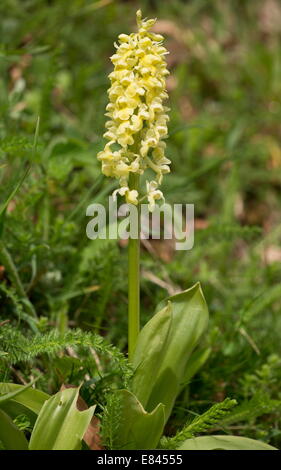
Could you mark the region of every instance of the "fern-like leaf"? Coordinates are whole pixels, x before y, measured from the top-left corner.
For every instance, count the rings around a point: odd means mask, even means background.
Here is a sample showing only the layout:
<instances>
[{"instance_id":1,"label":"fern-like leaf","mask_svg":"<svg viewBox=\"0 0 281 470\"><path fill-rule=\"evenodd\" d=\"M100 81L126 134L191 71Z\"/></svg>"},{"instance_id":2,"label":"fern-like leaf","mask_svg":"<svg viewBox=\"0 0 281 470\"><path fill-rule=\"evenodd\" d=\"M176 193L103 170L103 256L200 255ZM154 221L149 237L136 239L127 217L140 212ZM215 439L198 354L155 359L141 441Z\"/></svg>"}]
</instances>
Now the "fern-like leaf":
<instances>
[{"instance_id":1,"label":"fern-like leaf","mask_svg":"<svg viewBox=\"0 0 281 470\"><path fill-rule=\"evenodd\" d=\"M231 411L233 407L237 405L236 400L226 398L223 402L215 404L211 408L201 415L197 417L190 423L189 423L173 437L170 438L164 437L161 440L160 446L164 449L175 449L185 440L206 431L210 428L214 427L214 425L218 423Z\"/></svg>"},{"instance_id":2,"label":"fern-like leaf","mask_svg":"<svg viewBox=\"0 0 281 470\"><path fill-rule=\"evenodd\" d=\"M82 348L93 348L99 353L107 355L121 370L126 383L132 373L131 368L125 356L115 347L109 344L100 336L96 334L79 330L69 330L64 334L60 334L55 330L45 334L37 334L29 338L25 337L15 328L9 325L4 325L0 330L0 345L1 343L0 357L1 361L11 365L21 361L29 361L42 354L46 354L53 355L67 347Z\"/></svg>"},{"instance_id":3,"label":"fern-like leaf","mask_svg":"<svg viewBox=\"0 0 281 470\"><path fill-rule=\"evenodd\" d=\"M102 443L104 447L110 450L114 449L114 444L116 440L116 435L119 431L119 425L121 418L121 408L120 395L110 393L107 397L107 401L102 414L100 417L101 421L101 435Z\"/></svg>"},{"instance_id":4,"label":"fern-like leaf","mask_svg":"<svg viewBox=\"0 0 281 470\"><path fill-rule=\"evenodd\" d=\"M227 426L239 422L252 420L262 415L271 413L277 410L281 410L281 400L272 399L268 396L263 393L259 393L249 400L245 401L235 408L229 415L225 416L221 422L222 426Z\"/></svg>"}]
</instances>

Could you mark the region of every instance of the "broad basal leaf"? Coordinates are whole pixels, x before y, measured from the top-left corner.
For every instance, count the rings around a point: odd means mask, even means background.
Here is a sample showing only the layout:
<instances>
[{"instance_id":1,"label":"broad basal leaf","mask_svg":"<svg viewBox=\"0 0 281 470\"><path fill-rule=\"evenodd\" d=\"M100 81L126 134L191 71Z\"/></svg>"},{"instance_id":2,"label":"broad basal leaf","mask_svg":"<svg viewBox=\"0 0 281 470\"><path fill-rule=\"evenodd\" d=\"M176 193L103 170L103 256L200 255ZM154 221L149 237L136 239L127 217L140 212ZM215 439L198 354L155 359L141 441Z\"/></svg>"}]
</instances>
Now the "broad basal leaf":
<instances>
[{"instance_id":1,"label":"broad basal leaf","mask_svg":"<svg viewBox=\"0 0 281 470\"><path fill-rule=\"evenodd\" d=\"M86 443L90 450L100 450L102 449L100 433L100 420L95 416L93 416L85 433L82 440ZM79 394L77 401L77 407L79 411L83 411L88 409L88 406L81 396ZM75 386L68 384L64 384L61 386L61 390L68 388L76 388Z\"/></svg>"},{"instance_id":2,"label":"broad basal leaf","mask_svg":"<svg viewBox=\"0 0 281 470\"><path fill-rule=\"evenodd\" d=\"M135 369L132 387L133 391L144 406L148 403L151 392L151 387L155 380L155 375L159 369L160 370L165 352L167 341L172 319L172 306L170 302L160 312L156 313L148 323L143 328L139 336L133 359L133 365Z\"/></svg>"},{"instance_id":3,"label":"broad basal leaf","mask_svg":"<svg viewBox=\"0 0 281 470\"><path fill-rule=\"evenodd\" d=\"M277 449L263 442L252 439L236 436L206 436L198 437L186 440L178 449L181 450L277 450Z\"/></svg>"},{"instance_id":4,"label":"broad basal leaf","mask_svg":"<svg viewBox=\"0 0 281 470\"><path fill-rule=\"evenodd\" d=\"M143 449L155 449L163 432L165 421L164 407L161 403L151 412L149 413L145 411L142 405L132 393L127 390L122 390L115 392L119 395L120 401L120 419L118 433L115 444L115 448L120 450Z\"/></svg>"},{"instance_id":5,"label":"broad basal leaf","mask_svg":"<svg viewBox=\"0 0 281 470\"><path fill-rule=\"evenodd\" d=\"M10 417L2 410L0 410L0 440L6 450L27 450L28 446L28 443L23 432L19 430Z\"/></svg>"},{"instance_id":6,"label":"broad basal leaf","mask_svg":"<svg viewBox=\"0 0 281 470\"><path fill-rule=\"evenodd\" d=\"M211 352L211 348L206 347L201 349L196 349L192 354L188 362L188 364L185 376L182 385L186 385L197 372L205 363L209 357Z\"/></svg>"},{"instance_id":7,"label":"broad basal leaf","mask_svg":"<svg viewBox=\"0 0 281 470\"><path fill-rule=\"evenodd\" d=\"M37 414L39 413L44 403L49 397L49 395L39 390L30 387L32 384L27 385L27 386L9 383L0 383L0 408L2 408L5 402L11 403L15 402L20 404L34 413Z\"/></svg>"},{"instance_id":8,"label":"broad basal leaf","mask_svg":"<svg viewBox=\"0 0 281 470\"><path fill-rule=\"evenodd\" d=\"M165 405L166 421L170 414L176 398L187 376L190 356L206 329L208 322L208 309L199 283L189 289L171 297L159 306L158 312L147 324L140 333L133 360L134 365L136 370L132 382L132 390L147 411L152 411L160 402ZM195 367L191 364L191 370Z\"/></svg>"},{"instance_id":9,"label":"broad basal leaf","mask_svg":"<svg viewBox=\"0 0 281 470\"><path fill-rule=\"evenodd\" d=\"M25 415L28 419L31 425L34 426L37 416L34 412L13 400L10 400L10 401L3 404L0 409L6 413L12 420L14 420L20 415Z\"/></svg>"},{"instance_id":10,"label":"broad basal leaf","mask_svg":"<svg viewBox=\"0 0 281 470\"><path fill-rule=\"evenodd\" d=\"M84 411L77 410L77 401L79 393L79 388L69 388L57 393L46 401L41 409L33 430L29 446L29 450L76 450L80 448L83 436L91 420L95 407L94 406Z\"/></svg>"}]
</instances>

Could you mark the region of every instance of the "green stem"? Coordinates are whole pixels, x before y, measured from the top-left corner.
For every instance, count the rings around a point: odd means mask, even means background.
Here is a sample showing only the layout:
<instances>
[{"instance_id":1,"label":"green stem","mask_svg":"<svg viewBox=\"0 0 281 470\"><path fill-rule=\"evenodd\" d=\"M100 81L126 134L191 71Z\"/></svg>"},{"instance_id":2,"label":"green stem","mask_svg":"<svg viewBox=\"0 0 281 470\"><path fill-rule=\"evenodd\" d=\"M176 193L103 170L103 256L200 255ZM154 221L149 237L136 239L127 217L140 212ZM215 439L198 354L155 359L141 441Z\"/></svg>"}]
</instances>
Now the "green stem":
<instances>
[{"instance_id":1,"label":"green stem","mask_svg":"<svg viewBox=\"0 0 281 470\"><path fill-rule=\"evenodd\" d=\"M139 275L140 267L140 229L139 225L140 217L139 206L137 206L138 214L138 234L137 239L129 238L128 256L128 352L129 360L131 360L135 349L139 332L140 316L140 273ZM139 190L139 175L131 173L129 180L129 186L130 190Z\"/></svg>"},{"instance_id":2,"label":"green stem","mask_svg":"<svg viewBox=\"0 0 281 470\"><path fill-rule=\"evenodd\" d=\"M43 203L43 223L42 238L45 243L48 243L49 236L50 218L50 204L48 191L48 187L46 184L46 188L45 190L46 192L44 196Z\"/></svg>"},{"instance_id":3,"label":"green stem","mask_svg":"<svg viewBox=\"0 0 281 470\"><path fill-rule=\"evenodd\" d=\"M36 318L36 314L35 310L33 306L29 300L22 284L16 267L10 254L3 243L0 239L0 259L5 267L15 288L17 293L24 301L26 308L28 312L31 316Z\"/></svg>"}]
</instances>

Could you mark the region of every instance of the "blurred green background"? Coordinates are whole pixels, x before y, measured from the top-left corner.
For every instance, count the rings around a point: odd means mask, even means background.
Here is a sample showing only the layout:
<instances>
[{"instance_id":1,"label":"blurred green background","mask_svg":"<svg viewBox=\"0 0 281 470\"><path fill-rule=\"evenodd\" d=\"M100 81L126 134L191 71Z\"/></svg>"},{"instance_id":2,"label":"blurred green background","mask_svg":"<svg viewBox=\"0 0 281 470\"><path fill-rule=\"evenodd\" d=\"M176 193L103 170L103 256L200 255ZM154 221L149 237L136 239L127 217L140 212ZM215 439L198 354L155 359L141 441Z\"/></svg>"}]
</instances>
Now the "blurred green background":
<instances>
[{"instance_id":1,"label":"blurred green background","mask_svg":"<svg viewBox=\"0 0 281 470\"><path fill-rule=\"evenodd\" d=\"M101 333L121 349L126 351L127 311L126 289L127 251L123 243L112 241L91 241L86 238L86 207L93 202L106 202L117 183L102 176L96 155L103 148L104 114L107 101L108 75L112 69L110 60L118 34L132 32L135 27L135 12L141 6L144 16L159 18L155 30L165 37L170 73L167 83L171 113L166 155L172 160L171 173L164 178L163 191L168 203L195 203L195 247L189 252L176 252L168 241L150 242L142 247L142 273L141 296L143 323L150 318L158 301L174 290L186 288L200 280L210 311L209 343L212 352L205 366L179 398L170 424L171 432L190 415L201 411L214 402L229 396L239 401L236 420L224 423L225 431L262 439L280 446L281 312L281 250L280 246L281 130L281 4L276 0L115 1L111 0L2 0L0 6L0 195L2 204L17 186L30 164L32 168L8 206L1 228L2 241L14 261L26 292L40 318L39 329L76 327ZM25 320L26 305L19 297L2 260L0 268L1 321L7 320L26 334L30 335L30 327ZM68 367L57 366L41 380L41 388L51 389L72 379ZM27 378L31 372L26 365L18 369L2 372L2 380L18 380L17 373ZM38 115L41 119L36 147L34 137ZM97 387L97 398L102 401L102 387Z\"/></svg>"}]
</instances>

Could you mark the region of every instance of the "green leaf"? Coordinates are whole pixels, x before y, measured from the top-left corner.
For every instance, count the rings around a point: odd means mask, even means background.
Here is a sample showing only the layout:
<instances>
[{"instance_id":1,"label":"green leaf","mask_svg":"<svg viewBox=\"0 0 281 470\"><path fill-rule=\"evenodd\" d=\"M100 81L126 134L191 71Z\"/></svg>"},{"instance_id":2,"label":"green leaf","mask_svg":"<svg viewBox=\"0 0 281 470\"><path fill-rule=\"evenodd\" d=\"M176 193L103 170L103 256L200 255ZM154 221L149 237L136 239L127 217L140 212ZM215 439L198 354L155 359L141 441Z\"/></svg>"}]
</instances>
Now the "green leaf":
<instances>
[{"instance_id":1,"label":"green leaf","mask_svg":"<svg viewBox=\"0 0 281 470\"><path fill-rule=\"evenodd\" d=\"M79 393L79 388L69 388L57 393L46 401L41 409L34 427L29 445L29 450L76 450L80 449L82 439L91 420L95 407L95 405L84 411L78 411L76 405Z\"/></svg>"},{"instance_id":2,"label":"green leaf","mask_svg":"<svg viewBox=\"0 0 281 470\"><path fill-rule=\"evenodd\" d=\"M277 449L267 444L257 440L236 436L222 436L219 435L215 436L206 436L198 437L186 440L177 450L277 450Z\"/></svg>"},{"instance_id":3,"label":"green leaf","mask_svg":"<svg viewBox=\"0 0 281 470\"><path fill-rule=\"evenodd\" d=\"M25 171L22 176L19 180L15 186L10 192L5 201L0 207L0 217L4 213L9 203L14 197L20 188L24 181L28 175L30 170L30 165Z\"/></svg>"},{"instance_id":4,"label":"green leaf","mask_svg":"<svg viewBox=\"0 0 281 470\"><path fill-rule=\"evenodd\" d=\"M19 430L10 417L2 410L0 410L0 440L3 444L6 450L28 450L28 443L25 437L23 432Z\"/></svg>"},{"instance_id":5,"label":"green leaf","mask_svg":"<svg viewBox=\"0 0 281 470\"><path fill-rule=\"evenodd\" d=\"M281 410L281 400L271 399L269 395L260 390L249 400L245 400L238 406L227 416L222 420L221 425L228 426L234 423L246 421L251 421L262 415L266 414L270 414L276 411Z\"/></svg>"},{"instance_id":6,"label":"green leaf","mask_svg":"<svg viewBox=\"0 0 281 470\"><path fill-rule=\"evenodd\" d=\"M133 358L133 365L136 371L134 374L132 384L132 388L143 405L145 406L149 400L151 389L151 385L154 381L155 377L155 371L160 369L165 351L168 335L170 329L172 317L172 307L170 303L159 312L153 316L151 320L144 326L140 333Z\"/></svg>"},{"instance_id":7,"label":"green leaf","mask_svg":"<svg viewBox=\"0 0 281 470\"><path fill-rule=\"evenodd\" d=\"M184 381L183 386L187 384L191 379L205 363L209 357L211 352L211 348L205 347L207 348L199 349L193 352L188 362L188 364L186 373L184 377Z\"/></svg>"},{"instance_id":8,"label":"green leaf","mask_svg":"<svg viewBox=\"0 0 281 470\"><path fill-rule=\"evenodd\" d=\"M152 411L160 402L165 405L166 420L168 419L177 396L188 374L190 356L197 345L207 327L208 321L208 310L199 282L191 288L169 298L159 306L160 311L148 322L140 333L133 360L135 371L132 382L132 391L148 411ZM152 340L153 336L157 331L157 340ZM193 360L189 367L194 370ZM149 362L153 363L152 368Z\"/></svg>"},{"instance_id":9,"label":"green leaf","mask_svg":"<svg viewBox=\"0 0 281 470\"><path fill-rule=\"evenodd\" d=\"M9 391L5 393L0 396L0 406L6 402L10 401L10 400L29 388L39 379L37 377L36 379L29 383L29 384L22 386L22 389L15 389L11 391Z\"/></svg>"},{"instance_id":10,"label":"green leaf","mask_svg":"<svg viewBox=\"0 0 281 470\"><path fill-rule=\"evenodd\" d=\"M7 401L7 395L9 400L9 401L18 403L22 405L30 410L36 414L39 413L44 403L49 397L49 395L41 391L31 388L32 383L25 386L16 384L6 383L0 383L0 394L6 394L0 397L0 405L1 409L5 401Z\"/></svg>"},{"instance_id":11,"label":"green leaf","mask_svg":"<svg viewBox=\"0 0 281 470\"><path fill-rule=\"evenodd\" d=\"M120 400L120 420L118 432L118 436L116 437L115 448L122 450L143 449L155 449L163 432L165 421L164 404L159 404L150 414L145 410L140 402L132 393L127 390L120 390L116 392L119 396Z\"/></svg>"},{"instance_id":12,"label":"green leaf","mask_svg":"<svg viewBox=\"0 0 281 470\"><path fill-rule=\"evenodd\" d=\"M33 427L37 418L37 414L36 414L29 409L20 404L13 400L10 401L1 405L1 410L5 412L13 421L19 416L21 415L25 415L28 419L32 427Z\"/></svg>"},{"instance_id":13,"label":"green leaf","mask_svg":"<svg viewBox=\"0 0 281 470\"><path fill-rule=\"evenodd\" d=\"M204 413L196 417L190 422L188 423L172 437L163 437L160 444L162 448L167 449L177 449L181 443L199 434L206 432L209 428L213 428L217 423L220 423L224 416L230 413L231 409L237 405L237 401L226 397L224 401L215 404Z\"/></svg>"}]
</instances>

